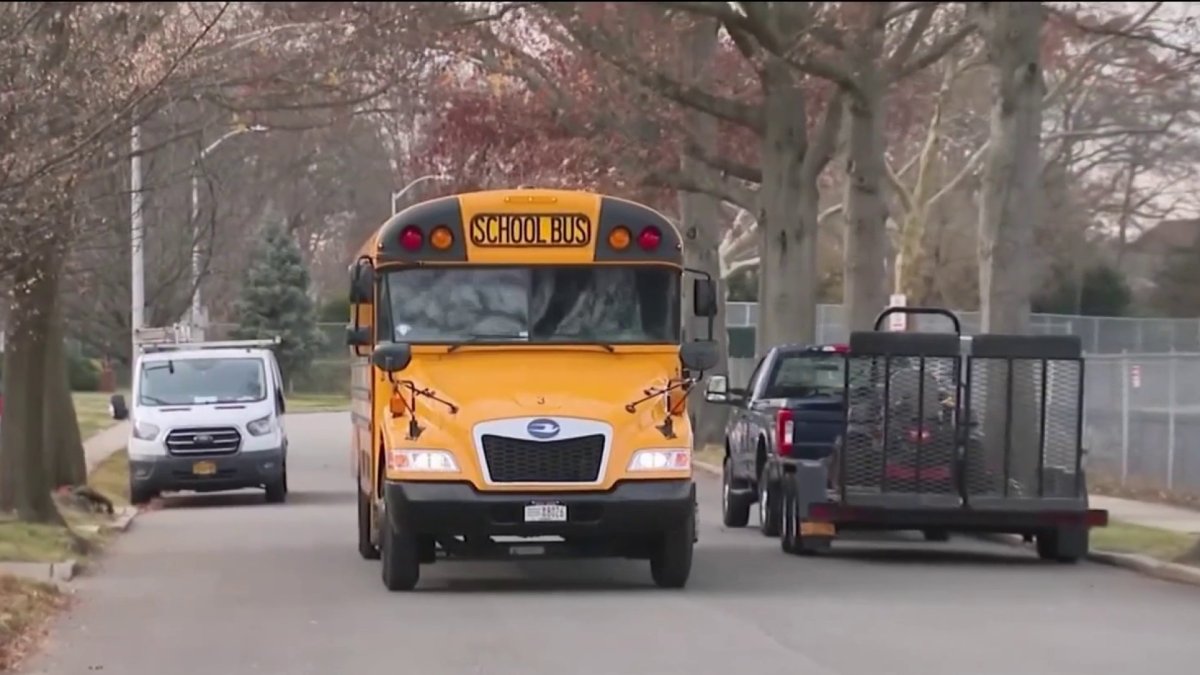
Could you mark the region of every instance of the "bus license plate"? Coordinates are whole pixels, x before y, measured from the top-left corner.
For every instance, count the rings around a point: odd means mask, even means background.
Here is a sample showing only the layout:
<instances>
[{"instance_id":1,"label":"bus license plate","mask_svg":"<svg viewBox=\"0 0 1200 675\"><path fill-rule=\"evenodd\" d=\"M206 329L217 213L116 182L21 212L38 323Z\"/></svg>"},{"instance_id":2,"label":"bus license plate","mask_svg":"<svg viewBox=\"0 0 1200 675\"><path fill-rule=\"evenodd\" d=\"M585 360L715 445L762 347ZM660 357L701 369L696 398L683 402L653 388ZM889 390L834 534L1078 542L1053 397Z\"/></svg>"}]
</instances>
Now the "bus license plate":
<instances>
[{"instance_id":1,"label":"bus license plate","mask_svg":"<svg viewBox=\"0 0 1200 675\"><path fill-rule=\"evenodd\" d=\"M565 505L559 504L532 504L524 506L524 516L525 522L563 522L567 520L567 509Z\"/></svg>"},{"instance_id":2,"label":"bus license plate","mask_svg":"<svg viewBox=\"0 0 1200 675\"><path fill-rule=\"evenodd\" d=\"M216 463L209 461L200 461L193 464L193 474L199 476L205 476L214 475L217 471Z\"/></svg>"}]
</instances>

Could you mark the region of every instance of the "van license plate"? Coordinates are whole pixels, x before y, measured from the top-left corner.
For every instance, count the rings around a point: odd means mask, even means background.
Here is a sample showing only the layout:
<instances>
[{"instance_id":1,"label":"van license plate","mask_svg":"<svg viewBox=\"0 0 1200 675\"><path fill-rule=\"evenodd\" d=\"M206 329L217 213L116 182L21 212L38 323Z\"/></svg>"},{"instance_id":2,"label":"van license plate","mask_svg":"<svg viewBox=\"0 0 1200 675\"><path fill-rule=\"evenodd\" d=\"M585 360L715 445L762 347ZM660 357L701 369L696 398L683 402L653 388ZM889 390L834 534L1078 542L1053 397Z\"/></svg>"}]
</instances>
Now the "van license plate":
<instances>
[{"instance_id":1,"label":"van license plate","mask_svg":"<svg viewBox=\"0 0 1200 675\"><path fill-rule=\"evenodd\" d=\"M524 506L524 516L525 522L563 522L567 520L567 509L565 505L559 504L533 504Z\"/></svg>"},{"instance_id":2,"label":"van license plate","mask_svg":"<svg viewBox=\"0 0 1200 675\"><path fill-rule=\"evenodd\" d=\"M214 475L217 471L216 463L209 461L200 461L193 464L193 474L199 476L205 476Z\"/></svg>"}]
</instances>

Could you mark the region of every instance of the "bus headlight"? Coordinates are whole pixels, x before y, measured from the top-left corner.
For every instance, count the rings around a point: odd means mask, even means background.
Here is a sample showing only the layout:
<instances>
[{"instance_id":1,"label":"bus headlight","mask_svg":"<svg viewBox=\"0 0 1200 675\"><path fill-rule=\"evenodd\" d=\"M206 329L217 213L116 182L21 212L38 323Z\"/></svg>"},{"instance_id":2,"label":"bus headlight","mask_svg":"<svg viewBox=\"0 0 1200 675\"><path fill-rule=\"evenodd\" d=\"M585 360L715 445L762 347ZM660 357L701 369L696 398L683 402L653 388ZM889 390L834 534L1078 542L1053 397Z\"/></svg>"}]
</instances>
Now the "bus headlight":
<instances>
[{"instance_id":1,"label":"bus headlight","mask_svg":"<svg viewBox=\"0 0 1200 675\"><path fill-rule=\"evenodd\" d=\"M628 471L666 471L689 470L691 466L691 449L669 448L652 448L637 451L630 460Z\"/></svg>"},{"instance_id":2,"label":"bus headlight","mask_svg":"<svg viewBox=\"0 0 1200 675\"><path fill-rule=\"evenodd\" d=\"M406 449L392 449L387 455L387 467L388 471L421 472L444 472L451 473L460 471L452 454L446 450L428 449Z\"/></svg>"}]
</instances>

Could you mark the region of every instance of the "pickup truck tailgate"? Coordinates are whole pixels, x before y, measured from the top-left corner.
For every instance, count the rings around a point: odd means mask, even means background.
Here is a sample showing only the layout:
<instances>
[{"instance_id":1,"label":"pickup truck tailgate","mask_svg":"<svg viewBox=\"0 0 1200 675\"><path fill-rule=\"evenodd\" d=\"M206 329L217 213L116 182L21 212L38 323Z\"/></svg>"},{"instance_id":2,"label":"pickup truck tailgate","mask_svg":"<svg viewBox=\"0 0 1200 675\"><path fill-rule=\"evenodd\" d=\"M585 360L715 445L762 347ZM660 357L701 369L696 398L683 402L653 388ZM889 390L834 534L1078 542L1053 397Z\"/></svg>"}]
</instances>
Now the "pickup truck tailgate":
<instances>
[{"instance_id":1,"label":"pickup truck tailgate","mask_svg":"<svg viewBox=\"0 0 1200 675\"><path fill-rule=\"evenodd\" d=\"M787 408L792 414L793 422L793 446L798 456L816 458L828 456L832 452L834 440L842 433L844 426L844 405L841 397L822 397L807 399L792 399L788 401Z\"/></svg>"}]
</instances>

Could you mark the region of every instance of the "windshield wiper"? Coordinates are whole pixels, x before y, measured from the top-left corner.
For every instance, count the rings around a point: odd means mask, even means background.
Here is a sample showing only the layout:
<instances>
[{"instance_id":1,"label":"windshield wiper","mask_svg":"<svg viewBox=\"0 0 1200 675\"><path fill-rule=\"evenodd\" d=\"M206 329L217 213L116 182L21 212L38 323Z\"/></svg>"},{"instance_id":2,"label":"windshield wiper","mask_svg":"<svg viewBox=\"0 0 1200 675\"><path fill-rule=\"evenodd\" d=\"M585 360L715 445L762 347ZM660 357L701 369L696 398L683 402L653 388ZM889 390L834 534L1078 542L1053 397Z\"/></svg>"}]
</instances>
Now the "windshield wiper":
<instances>
[{"instance_id":1,"label":"windshield wiper","mask_svg":"<svg viewBox=\"0 0 1200 675\"><path fill-rule=\"evenodd\" d=\"M461 342L451 345L447 351L448 354L468 344L481 342L491 340L523 340L528 341L527 337L510 333L481 333L468 336Z\"/></svg>"}]
</instances>

